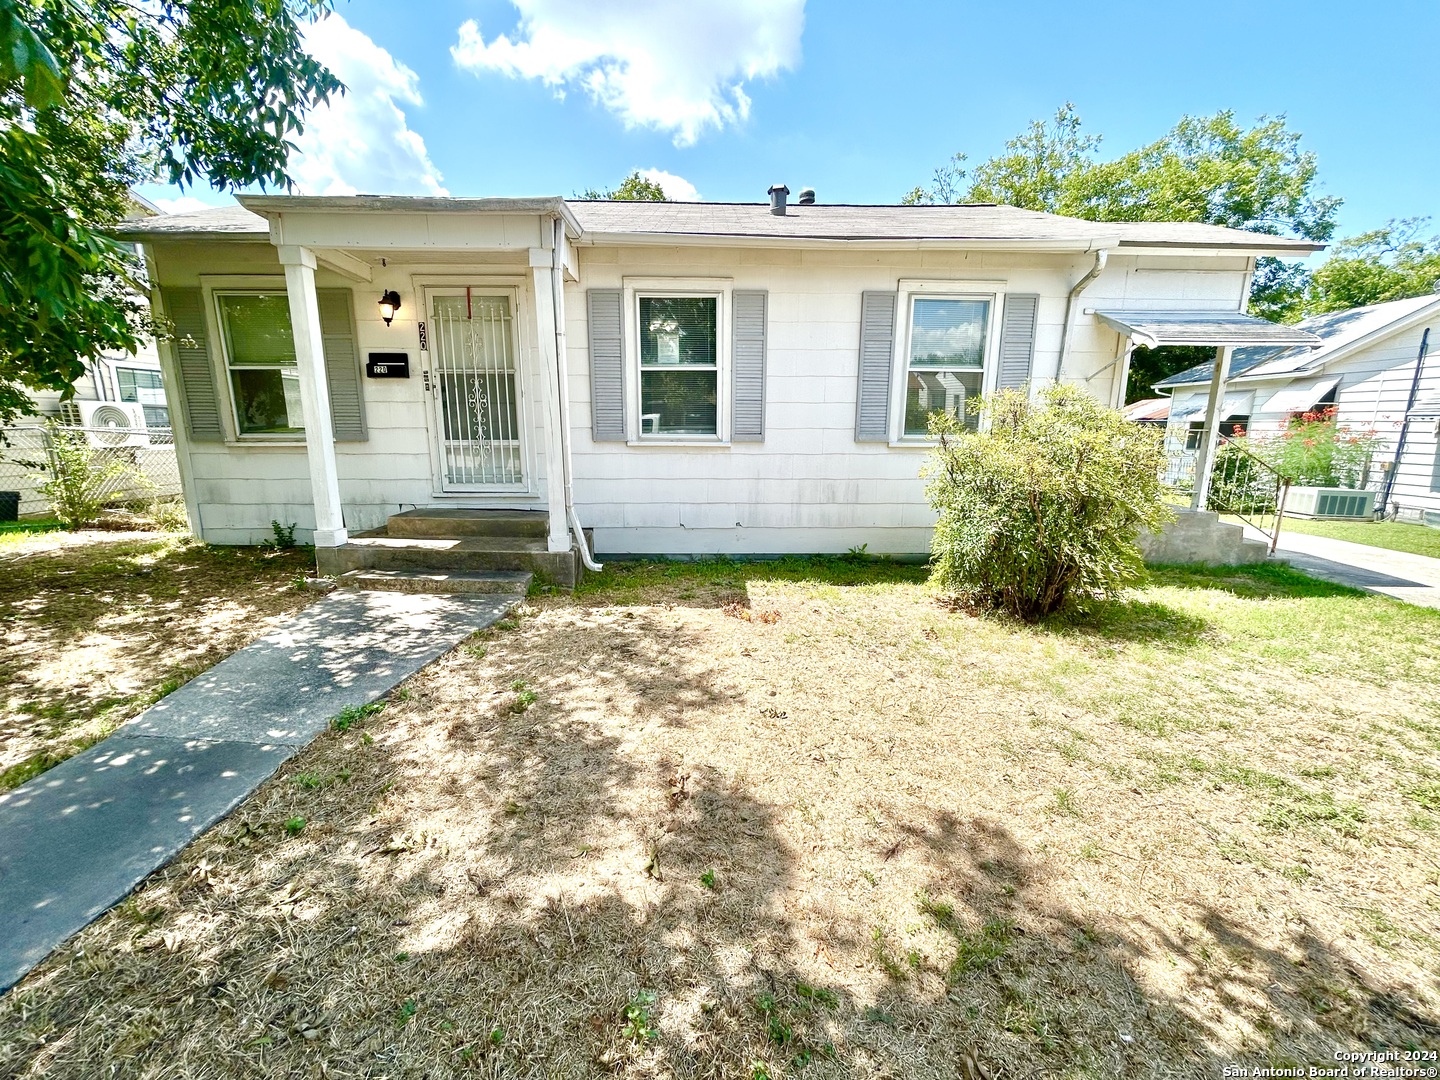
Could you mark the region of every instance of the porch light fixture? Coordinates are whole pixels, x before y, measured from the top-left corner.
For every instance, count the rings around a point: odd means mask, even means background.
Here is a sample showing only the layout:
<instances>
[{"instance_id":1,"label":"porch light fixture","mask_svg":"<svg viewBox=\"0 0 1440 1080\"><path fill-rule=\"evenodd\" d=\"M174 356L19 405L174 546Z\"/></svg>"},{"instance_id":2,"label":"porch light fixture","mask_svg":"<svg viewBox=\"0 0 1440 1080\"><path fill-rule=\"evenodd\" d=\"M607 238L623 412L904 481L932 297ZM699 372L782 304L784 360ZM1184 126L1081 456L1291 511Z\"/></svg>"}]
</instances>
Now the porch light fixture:
<instances>
[{"instance_id":1,"label":"porch light fixture","mask_svg":"<svg viewBox=\"0 0 1440 1080\"><path fill-rule=\"evenodd\" d=\"M401 299L397 291L387 289L379 300L380 313L385 324L389 326L401 305Z\"/></svg>"}]
</instances>

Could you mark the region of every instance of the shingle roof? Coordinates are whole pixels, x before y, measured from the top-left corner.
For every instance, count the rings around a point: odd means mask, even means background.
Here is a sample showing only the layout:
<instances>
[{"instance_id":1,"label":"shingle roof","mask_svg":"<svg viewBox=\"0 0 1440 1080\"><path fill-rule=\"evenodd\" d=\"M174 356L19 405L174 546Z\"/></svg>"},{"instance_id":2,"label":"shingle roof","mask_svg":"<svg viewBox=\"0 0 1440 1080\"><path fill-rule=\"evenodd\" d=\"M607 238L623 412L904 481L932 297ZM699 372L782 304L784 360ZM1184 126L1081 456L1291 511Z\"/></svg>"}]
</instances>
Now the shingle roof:
<instances>
[{"instance_id":1,"label":"shingle roof","mask_svg":"<svg viewBox=\"0 0 1440 1080\"><path fill-rule=\"evenodd\" d=\"M712 203L573 201L568 203L585 232L611 237L672 235L683 236L839 240L983 240L1036 242L1055 241L1099 245L1102 240L1137 246L1185 246L1284 251L1300 256L1322 246L1299 240L1194 223L1114 223L1090 221L993 204L917 206L873 205L789 205L784 216L772 214L767 203Z\"/></svg>"},{"instance_id":2,"label":"shingle roof","mask_svg":"<svg viewBox=\"0 0 1440 1080\"><path fill-rule=\"evenodd\" d=\"M1137 343L1153 347L1166 345L1259 346L1295 346L1307 349L1319 343L1315 335L1299 328L1273 322L1238 312L1183 311L1131 311L1099 310L1094 313L1104 322Z\"/></svg>"},{"instance_id":3,"label":"shingle roof","mask_svg":"<svg viewBox=\"0 0 1440 1080\"><path fill-rule=\"evenodd\" d=\"M1440 296L1431 295L1365 306L1314 316L1295 324L1297 328L1311 332L1321 339L1321 348L1317 350L1302 347L1280 348L1261 346L1238 348L1234 351L1228 378L1241 377L1257 379L1319 369L1337 350L1440 301ZM1213 371L1213 364L1200 364L1154 384L1157 389L1209 382Z\"/></svg>"},{"instance_id":4,"label":"shingle roof","mask_svg":"<svg viewBox=\"0 0 1440 1080\"><path fill-rule=\"evenodd\" d=\"M238 205L229 205L182 213L153 216L127 221L116 227L115 234L121 237L195 239L230 238L253 236L259 239L268 239L269 226L266 219Z\"/></svg>"},{"instance_id":5,"label":"shingle roof","mask_svg":"<svg viewBox=\"0 0 1440 1080\"><path fill-rule=\"evenodd\" d=\"M245 200L265 209L324 205L324 209L413 210L430 213L499 210L518 205L559 206L574 217L586 235L613 241L662 237L731 238L770 240L1015 243L1020 246L1049 244L1079 250L1106 245L1184 247L1302 255L1319 248L1310 242L1194 223L1100 223L999 205L923 206L791 205L784 216L771 214L767 203L594 202L547 199L452 199L361 196L325 198L271 196ZM118 235L133 238L235 238L268 232L264 218L238 205L125 222L115 230Z\"/></svg>"}]
</instances>

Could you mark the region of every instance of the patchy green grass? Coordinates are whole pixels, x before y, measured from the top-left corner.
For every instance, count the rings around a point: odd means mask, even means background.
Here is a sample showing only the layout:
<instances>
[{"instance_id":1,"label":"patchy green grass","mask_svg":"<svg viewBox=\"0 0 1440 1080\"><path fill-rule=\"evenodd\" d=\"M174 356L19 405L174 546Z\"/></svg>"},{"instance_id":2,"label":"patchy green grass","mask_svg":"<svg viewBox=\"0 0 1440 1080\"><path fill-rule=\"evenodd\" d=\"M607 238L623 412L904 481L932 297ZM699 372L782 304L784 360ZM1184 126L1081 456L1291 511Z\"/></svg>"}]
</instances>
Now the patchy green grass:
<instances>
[{"instance_id":1,"label":"patchy green grass","mask_svg":"<svg viewBox=\"0 0 1440 1080\"><path fill-rule=\"evenodd\" d=\"M1335 1052L1433 1045L1440 1032L1440 613L1316 581L1283 567L1157 570L1141 588L1084 616L1031 626L960 611L930 590L918 566L829 560L612 564L576 594L546 593L415 676L364 724L325 733L233 814L0 1000L0 1071L22 1077L99 1075L115 1060L142 1076L181 1060L194 1075L410 1075L736 1077L1219 1076L1225 1067L1333 1066Z\"/></svg>"},{"instance_id":2,"label":"patchy green grass","mask_svg":"<svg viewBox=\"0 0 1440 1080\"><path fill-rule=\"evenodd\" d=\"M1440 530L1417 524L1397 522L1331 521L1285 517L1281 533L1292 532L1320 536L1440 559Z\"/></svg>"},{"instance_id":3,"label":"patchy green grass","mask_svg":"<svg viewBox=\"0 0 1440 1080\"><path fill-rule=\"evenodd\" d=\"M268 617L297 609L315 598L289 585L309 559L301 552L265 553L252 549L208 547L180 536L29 529L0 535L0 791L14 788L89 746L261 632Z\"/></svg>"}]
</instances>

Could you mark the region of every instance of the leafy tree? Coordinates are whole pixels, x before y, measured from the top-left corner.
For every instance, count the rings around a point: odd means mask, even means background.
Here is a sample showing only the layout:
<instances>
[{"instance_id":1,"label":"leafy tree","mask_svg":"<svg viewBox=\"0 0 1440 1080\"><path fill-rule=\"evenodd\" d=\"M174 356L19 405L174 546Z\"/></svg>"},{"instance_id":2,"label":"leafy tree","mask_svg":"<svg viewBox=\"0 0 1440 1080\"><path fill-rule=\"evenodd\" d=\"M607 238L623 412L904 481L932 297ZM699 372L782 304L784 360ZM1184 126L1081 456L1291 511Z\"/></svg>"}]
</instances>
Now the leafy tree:
<instances>
[{"instance_id":1,"label":"leafy tree","mask_svg":"<svg viewBox=\"0 0 1440 1080\"><path fill-rule=\"evenodd\" d=\"M602 192L593 188L576 194L576 198L584 200L608 201L648 201L653 202L670 201L659 183L644 177L638 170L633 172L622 181L616 189L608 192Z\"/></svg>"},{"instance_id":2,"label":"leafy tree","mask_svg":"<svg viewBox=\"0 0 1440 1080\"><path fill-rule=\"evenodd\" d=\"M301 25L328 12L329 0L65 0L0 0L0 307L8 316L0 325L0 424L34 408L25 391L46 388L68 394L88 363L109 351L132 351L147 328L140 271L131 248L108 237L107 229L125 217L133 184L158 179L186 186L203 181L218 189L253 185L287 188L287 160L308 112L344 88L332 74L303 51Z\"/></svg>"},{"instance_id":3,"label":"leafy tree","mask_svg":"<svg viewBox=\"0 0 1440 1080\"><path fill-rule=\"evenodd\" d=\"M1428 219L1414 218L1391 221L1383 228L1338 242L1326 262L1314 271L1306 301L1307 313L1314 314L1429 294L1440 290L1440 235L1424 239L1420 234Z\"/></svg>"},{"instance_id":4,"label":"leafy tree","mask_svg":"<svg viewBox=\"0 0 1440 1080\"><path fill-rule=\"evenodd\" d=\"M1108 161L1099 160L1100 136L1086 134L1073 104L1065 103L1050 121L1036 121L1005 145L1004 152L967 171L960 153L936 172L930 187L913 189L905 202L997 202L1096 221L1191 221L1325 242L1333 233L1340 199L1317 195L1317 162L1314 153L1300 149L1300 135L1287 128L1284 118L1261 117L1248 129L1236 123L1232 110L1205 117L1184 116L1165 137ZM1251 310L1267 317L1286 320L1300 318L1306 278L1303 267L1277 259L1261 258L1252 287ZM1171 371L1184 367L1178 359Z\"/></svg>"}]
</instances>

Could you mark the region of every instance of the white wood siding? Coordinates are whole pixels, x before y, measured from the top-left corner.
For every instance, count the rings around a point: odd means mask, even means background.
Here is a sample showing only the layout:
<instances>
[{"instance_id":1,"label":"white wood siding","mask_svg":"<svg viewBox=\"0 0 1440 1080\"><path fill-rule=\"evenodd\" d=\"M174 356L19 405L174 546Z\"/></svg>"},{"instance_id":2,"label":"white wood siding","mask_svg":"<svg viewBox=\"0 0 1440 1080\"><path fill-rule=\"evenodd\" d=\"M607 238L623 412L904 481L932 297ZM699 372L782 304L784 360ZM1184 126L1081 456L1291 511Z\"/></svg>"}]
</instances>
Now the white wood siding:
<instances>
[{"instance_id":1,"label":"white wood siding","mask_svg":"<svg viewBox=\"0 0 1440 1080\"><path fill-rule=\"evenodd\" d=\"M369 437L367 441L336 443L337 467L346 527L353 532L380 527L391 514L417 506L440 504L528 507L544 506L544 444L536 407L529 410L534 427L529 431L535 495L502 498L437 496L433 479L428 410L422 381L418 336L421 300L415 281L443 278L450 284L506 279L521 290L517 321L521 329L520 364L530 401L540 403L542 388L536 361L535 323L531 277L523 260L501 256L486 264L479 255L473 265L389 263L387 268L375 267L372 283L353 282L321 268L316 275L317 287L344 287L354 291L356 342L362 365L369 351L408 352L411 366L410 379L361 379ZM189 453L202 538L218 544L251 544L270 536L270 521L298 524L297 537L308 540L315 524L304 447L191 442ZM272 245L227 243L211 245L154 245L161 287L198 286L203 275L275 275L277 288L284 288L283 273ZM388 328L379 317L378 299L387 288L400 292L403 306ZM212 355L219 355L218 342L211 342Z\"/></svg>"},{"instance_id":2,"label":"white wood siding","mask_svg":"<svg viewBox=\"0 0 1440 1080\"><path fill-rule=\"evenodd\" d=\"M1094 264L1091 256L877 250L857 247L823 251L639 245L577 248L579 283L567 283L565 295L576 504L583 525L594 528L598 552L672 554L841 552L864 543L872 553L919 554L928 551L933 520L919 475L926 448L854 441L861 292L895 289L901 279L1000 281L1008 291L1039 295L1034 383L1062 377L1108 401L1119 373L1120 337L1081 311L1089 306L1235 308L1245 284L1245 258L1112 256L1107 269L1076 305L1068 360L1058 369L1067 291ZM735 289L768 290L765 441L724 446L636 446L591 440L585 288L622 288L625 278L726 277ZM531 278L523 253L479 255L471 262L405 263L401 247L422 251L427 245L395 223L394 253L369 283L354 283L320 269L316 285L353 289L358 351L407 351L413 368L410 380L362 380L370 440L336 445L345 523L352 532L380 526L390 514L420 504L544 506L542 408L530 410L534 499L437 498L417 335L421 303L416 281L443 277L452 284L503 276L520 288L521 366L533 404L542 403ZM191 443L189 463L202 536L213 543L252 543L270 535L270 521L295 522L306 539L314 523L303 447ZM281 270L269 243L155 244L154 250L161 286L199 286L201 276L269 274L282 286ZM387 287L400 291L403 305L391 328L380 322L376 301ZM540 234L506 218L502 230L508 244L539 243Z\"/></svg>"},{"instance_id":3,"label":"white wood siding","mask_svg":"<svg viewBox=\"0 0 1440 1080\"><path fill-rule=\"evenodd\" d=\"M1425 327L1424 323L1385 337L1302 376L1228 383L1227 394L1253 391L1255 404L1247 431L1254 438L1274 437L1285 427L1289 413L1264 411L1265 402L1280 390L1340 377L1336 390L1337 418L1342 425L1377 436L1380 442L1372 457L1371 488L1378 488L1384 480L1381 465L1393 460L1415 372L1415 364ZM1402 517L1416 518L1422 510L1440 510L1440 494L1431 491L1436 461L1436 420L1430 417L1413 422L1391 496L1391 503L1399 505ZM1430 352L1421 377L1418 401L1440 395L1440 319L1432 327ZM1206 387L1178 388L1173 394L1172 412L1195 400L1205 400ZM1167 430L1167 440L1182 439L1186 421L1171 424Z\"/></svg>"},{"instance_id":4,"label":"white wood siding","mask_svg":"<svg viewBox=\"0 0 1440 1080\"><path fill-rule=\"evenodd\" d=\"M1034 372L1036 383L1055 378L1068 289L1094 265L1092 256L842 250L837 252L616 246L579 248L580 281L566 290L575 495L578 512L600 553L753 554L841 552L864 543L871 553L918 554L928 552L933 519L919 474L926 448L854 441L861 292L896 289L900 279L1004 281L1006 290L1040 295ZM590 439L585 288L621 288L624 278L723 276L733 278L733 288L769 290L766 438L763 443L713 447L636 446ZM1236 308L1244 286L1246 259L1118 256L1076 305L1070 351L1062 377L1107 400L1119 367L1109 367L1121 350L1120 337L1080 310L1091 306Z\"/></svg>"}]
</instances>

